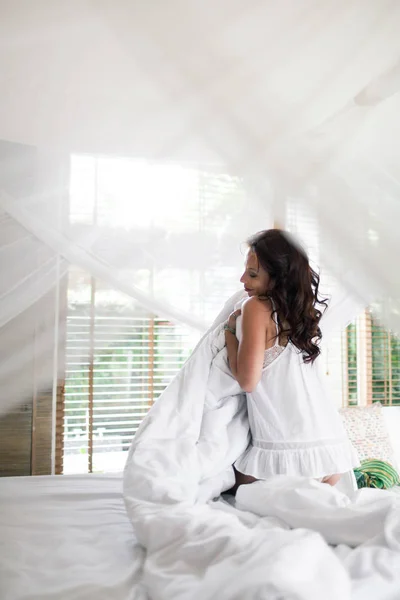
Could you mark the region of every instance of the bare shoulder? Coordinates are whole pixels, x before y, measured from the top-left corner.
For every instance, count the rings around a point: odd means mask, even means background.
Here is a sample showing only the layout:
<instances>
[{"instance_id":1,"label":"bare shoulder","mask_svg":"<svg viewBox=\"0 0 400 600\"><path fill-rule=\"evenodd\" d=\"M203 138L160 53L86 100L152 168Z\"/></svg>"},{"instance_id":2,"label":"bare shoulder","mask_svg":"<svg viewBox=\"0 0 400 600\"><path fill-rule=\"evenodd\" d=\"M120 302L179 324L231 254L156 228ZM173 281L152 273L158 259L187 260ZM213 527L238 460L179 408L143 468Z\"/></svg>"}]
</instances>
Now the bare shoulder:
<instances>
[{"instance_id":1,"label":"bare shoulder","mask_svg":"<svg viewBox=\"0 0 400 600\"><path fill-rule=\"evenodd\" d=\"M267 321L271 316L271 306L269 302L264 300L259 299L257 296L253 296L247 299L246 299L242 306L242 312L244 318L246 316L250 317L261 318Z\"/></svg>"}]
</instances>

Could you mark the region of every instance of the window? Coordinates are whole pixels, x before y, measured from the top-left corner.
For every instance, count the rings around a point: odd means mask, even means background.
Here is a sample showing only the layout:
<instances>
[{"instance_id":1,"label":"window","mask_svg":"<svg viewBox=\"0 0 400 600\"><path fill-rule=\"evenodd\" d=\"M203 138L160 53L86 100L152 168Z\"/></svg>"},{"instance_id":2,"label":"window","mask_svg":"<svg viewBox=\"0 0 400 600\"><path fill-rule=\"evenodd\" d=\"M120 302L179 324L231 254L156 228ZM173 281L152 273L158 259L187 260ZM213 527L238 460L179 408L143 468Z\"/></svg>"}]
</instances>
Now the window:
<instances>
[{"instance_id":1,"label":"window","mask_svg":"<svg viewBox=\"0 0 400 600\"><path fill-rule=\"evenodd\" d=\"M170 164L159 164L141 160L99 158L75 155L71 160L70 204L69 217L73 231L79 240L89 240L94 253L147 294L166 299L177 308L199 315L210 323L227 297L237 290L241 266L237 259L239 250L237 239L244 239L260 225L260 214L249 216L247 195L241 180L214 169L207 170ZM123 467L131 441L146 412L180 368L199 339L200 331L171 323L163 314L154 314L137 301L113 289L107 282L96 280L79 268L71 267L68 276L68 291L63 402L58 408L56 443L58 472L68 473L119 470Z\"/></svg>"},{"instance_id":2,"label":"window","mask_svg":"<svg viewBox=\"0 0 400 600\"><path fill-rule=\"evenodd\" d=\"M387 405L400 404L400 339L379 324L374 316L373 309L368 309L362 319L357 320L355 326L358 336L363 339L365 359L358 357L359 362L364 360L365 364L364 369L367 382L366 386L367 402L380 402Z\"/></svg>"},{"instance_id":3,"label":"window","mask_svg":"<svg viewBox=\"0 0 400 600\"><path fill-rule=\"evenodd\" d=\"M146 294L165 298L177 308L200 315L210 323L227 297L237 289L241 265L238 259L238 240L271 223L267 213L261 226L260 208L252 214L248 209L249 200L241 179L217 171L123 159L103 159L86 156L71 158L70 223L79 239L90 239L96 255L121 272ZM65 353L65 380L57 402L56 458L57 472L70 473L118 470L123 468L131 441L145 414L178 371L199 339L199 331L170 322L165 315L152 313L137 301L115 290L107 282L96 280L77 267L71 267L68 274ZM365 311L343 331L333 337L323 355L326 376L338 406L379 401L386 404L400 404L400 341L380 326L375 320L371 309ZM293 202L287 202L285 227L302 238L314 264L319 264L319 239L315 219L306 209ZM334 282L330 277L324 277L322 293L329 293ZM191 252L184 252L190 243Z\"/></svg>"},{"instance_id":4,"label":"window","mask_svg":"<svg viewBox=\"0 0 400 600\"><path fill-rule=\"evenodd\" d=\"M93 279L73 269L70 274L70 287L67 322L63 419L63 473L122 470L132 438L147 411L189 355L197 336L187 328L176 326L147 312ZM76 293L76 280L80 282L80 290L90 297L88 303L83 293L79 299Z\"/></svg>"},{"instance_id":5,"label":"window","mask_svg":"<svg viewBox=\"0 0 400 600\"><path fill-rule=\"evenodd\" d=\"M363 405L378 401L385 405L400 404L400 339L380 325L374 315L374 306L365 310L342 332L333 337L325 353L326 374L329 379L329 385L335 397L338 406ZM314 264L319 264L319 248L317 224L315 219L307 208L291 201L286 206L286 229L299 235ZM323 293L329 294L335 283L333 278L325 274L323 281Z\"/></svg>"}]
</instances>

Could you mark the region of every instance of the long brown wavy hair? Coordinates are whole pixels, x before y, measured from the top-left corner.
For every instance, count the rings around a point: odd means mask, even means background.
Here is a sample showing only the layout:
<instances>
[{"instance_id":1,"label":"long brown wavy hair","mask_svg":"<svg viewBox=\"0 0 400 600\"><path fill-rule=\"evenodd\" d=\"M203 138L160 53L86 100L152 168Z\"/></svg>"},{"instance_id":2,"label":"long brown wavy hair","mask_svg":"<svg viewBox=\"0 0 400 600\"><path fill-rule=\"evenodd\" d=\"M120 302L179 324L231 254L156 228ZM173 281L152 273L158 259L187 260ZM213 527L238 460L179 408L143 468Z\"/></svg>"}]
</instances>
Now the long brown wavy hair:
<instances>
[{"instance_id":1,"label":"long brown wavy hair","mask_svg":"<svg viewBox=\"0 0 400 600\"><path fill-rule=\"evenodd\" d=\"M271 298L275 306L275 312L277 316L279 335L285 334L290 342L302 353L304 362L312 363L320 353L319 343L322 337L319 323L323 313L327 306L327 299L320 296L319 291L320 278L318 274L311 268L307 254L287 233L277 229L271 229L256 233L247 240L247 244L257 257L259 264L268 274L270 278L269 287L264 298Z\"/></svg>"}]
</instances>

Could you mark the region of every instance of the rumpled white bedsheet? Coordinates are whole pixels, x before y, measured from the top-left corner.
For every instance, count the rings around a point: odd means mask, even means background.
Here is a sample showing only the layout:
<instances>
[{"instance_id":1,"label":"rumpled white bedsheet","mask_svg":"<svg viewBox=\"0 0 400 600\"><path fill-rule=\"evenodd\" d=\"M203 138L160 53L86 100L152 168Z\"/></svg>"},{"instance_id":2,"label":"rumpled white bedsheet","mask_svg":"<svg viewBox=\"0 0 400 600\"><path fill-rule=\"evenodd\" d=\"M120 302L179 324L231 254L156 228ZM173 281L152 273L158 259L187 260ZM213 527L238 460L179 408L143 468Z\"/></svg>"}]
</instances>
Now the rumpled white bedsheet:
<instances>
[{"instance_id":1,"label":"rumpled white bedsheet","mask_svg":"<svg viewBox=\"0 0 400 600\"><path fill-rule=\"evenodd\" d=\"M143 572L143 584L151 600L254 600L258 599L279 600L346 600L355 599L394 600L400 598L400 520L399 497L384 491L366 490L345 494L335 488L304 478L278 476L239 489L235 502L229 502L219 495L233 484L232 464L245 448L248 440L248 428L244 398L228 369L221 324L202 340L182 370L165 391L145 419L132 444L124 474L124 494L127 511L139 540L146 550Z\"/></svg>"}]
</instances>

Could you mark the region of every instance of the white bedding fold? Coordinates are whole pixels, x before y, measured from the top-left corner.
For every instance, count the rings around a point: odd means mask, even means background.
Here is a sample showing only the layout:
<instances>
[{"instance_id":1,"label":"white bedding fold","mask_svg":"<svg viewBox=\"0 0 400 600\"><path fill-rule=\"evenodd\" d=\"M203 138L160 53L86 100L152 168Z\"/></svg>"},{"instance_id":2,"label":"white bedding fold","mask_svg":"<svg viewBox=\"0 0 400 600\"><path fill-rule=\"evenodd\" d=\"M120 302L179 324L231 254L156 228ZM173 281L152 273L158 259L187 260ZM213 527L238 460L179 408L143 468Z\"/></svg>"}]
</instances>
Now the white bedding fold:
<instances>
[{"instance_id":1,"label":"white bedding fold","mask_svg":"<svg viewBox=\"0 0 400 600\"><path fill-rule=\"evenodd\" d=\"M147 513L151 506L155 510L178 502L192 504L200 497L204 500L211 499L233 485L234 479L232 465L235 459L243 453L249 442L249 432L244 394L229 370L222 327L220 325L206 336L145 418L133 441L125 469L124 488L127 507L133 521L140 527L142 513Z\"/></svg>"},{"instance_id":2,"label":"white bedding fold","mask_svg":"<svg viewBox=\"0 0 400 600\"><path fill-rule=\"evenodd\" d=\"M243 510L251 511L261 517L277 517L292 528L305 528L320 533L328 543L333 545L344 544L354 547L367 542L382 533L389 522L393 511L400 507L395 496L389 493L374 489L364 489L354 492L350 497L333 487L311 479L283 476L276 476L264 481L259 481L249 486L240 486L236 496L236 507Z\"/></svg>"},{"instance_id":3,"label":"white bedding fold","mask_svg":"<svg viewBox=\"0 0 400 600\"><path fill-rule=\"evenodd\" d=\"M266 481L239 488L236 506L216 498L233 484L232 462L245 451L249 435L245 399L229 371L221 324L205 336L183 368L154 406L140 428L132 444L124 475L124 493L127 510L139 540L147 550L143 573L143 582L151 600L236 600L275 599L318 600L351 600L367 576L372 586L386 592L374 595L374 600L393 600L398 580L394 574L377 568L374 576L363 565L380 564L377 555L400 558L400 516L397 496L381 491L364 490L348 496L325 484L304 478L276 476ZM358 552L354 562L352 552Z\"/></svg>"}]
</instances>

